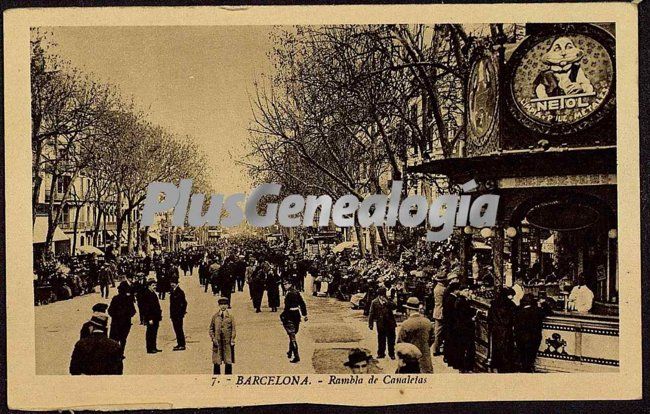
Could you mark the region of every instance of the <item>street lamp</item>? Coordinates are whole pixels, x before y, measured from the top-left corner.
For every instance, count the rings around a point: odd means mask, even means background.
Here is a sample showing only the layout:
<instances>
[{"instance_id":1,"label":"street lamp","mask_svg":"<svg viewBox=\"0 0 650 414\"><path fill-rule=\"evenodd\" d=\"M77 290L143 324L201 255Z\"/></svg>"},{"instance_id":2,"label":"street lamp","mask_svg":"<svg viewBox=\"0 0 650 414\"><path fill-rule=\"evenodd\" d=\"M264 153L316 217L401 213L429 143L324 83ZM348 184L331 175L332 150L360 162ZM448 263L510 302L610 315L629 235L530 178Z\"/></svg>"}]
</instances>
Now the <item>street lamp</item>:
<instances>
[{"instance_id":1,"label":"street lamp","mask_svg":"<svg viewBox=\"0 0 650 414\"><path fill-rule=\"evenodd\" d=\"M481 229L480 234L482 237L486 239L491 237L493 236L493 232L491 228L487 227Z\"/></svg>"}]
</instances>

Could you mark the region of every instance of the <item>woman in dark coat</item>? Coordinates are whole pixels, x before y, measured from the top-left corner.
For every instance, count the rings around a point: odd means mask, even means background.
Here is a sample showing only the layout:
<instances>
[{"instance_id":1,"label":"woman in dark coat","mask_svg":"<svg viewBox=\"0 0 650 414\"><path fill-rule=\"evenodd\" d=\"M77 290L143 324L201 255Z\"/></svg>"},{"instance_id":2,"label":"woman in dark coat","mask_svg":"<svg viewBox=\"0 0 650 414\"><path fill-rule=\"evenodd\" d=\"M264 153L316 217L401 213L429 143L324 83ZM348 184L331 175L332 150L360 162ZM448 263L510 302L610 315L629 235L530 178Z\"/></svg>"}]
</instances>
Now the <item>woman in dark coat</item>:
<instances>
[{"instance_id":1,"label":"woman in dark coat","mask_svg":"<svg viewBox=\"0 0 650 414\"><path fill-rule=\"evenodd\" d=\"M491 305L488 313L488 323L491 331L492 339L492 351L491 355L492 367L501 373L510 372L514 371L515 350L514 345L514 320L516 308L511 299L515 294L514 290L508 287L504 287L497 293L497 297L491 301Z\"/></svg>"},{"instance_id":2,"label":"woman in dark coat","mask_svg":"<svg viewBox=\"0 0 650 414\"><path fill-rule=\"evenodd\" d=\"M277 312L278 307L280 307L280 298L279 283L281 282L281 278L279 274L279 268L273 267L267 272L266 283L267 297L268 301L268 305L271 309L271 312Z\"/></svg>"}]
</instances>

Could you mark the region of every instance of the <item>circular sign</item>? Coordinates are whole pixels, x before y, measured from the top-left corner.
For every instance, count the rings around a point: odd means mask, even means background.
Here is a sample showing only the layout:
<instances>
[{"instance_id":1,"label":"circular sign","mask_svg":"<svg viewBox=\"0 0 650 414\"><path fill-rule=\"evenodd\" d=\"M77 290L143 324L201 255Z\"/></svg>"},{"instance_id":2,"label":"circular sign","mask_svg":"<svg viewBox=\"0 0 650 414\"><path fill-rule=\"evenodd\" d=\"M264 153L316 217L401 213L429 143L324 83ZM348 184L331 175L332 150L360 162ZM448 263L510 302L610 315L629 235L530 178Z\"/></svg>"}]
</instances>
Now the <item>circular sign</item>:
<instances>
[{"instance_id":1,"label":"circular sign","mask_svg":"<svg viewBox=\"0 0 650 414\"><path fill-rule=\"evenodd\" d=\"M475 61L470 70L467 93L468 101L468 106L467 117L468 137L472 144L480 148L485 145L495 127L497 119L498 95L498 90L497 69L492 59L488 56L483 56L479 60Z\"/></svg>"},{"instance_id":2,"label":"circular sign","mask_svg":"<svg viewBox=\"0 0 650 414\"><path fill-rule=\"evenodd\" d=\"M533 207L526 215L526 220L533 226L549 230L564 231L584 229L594 224L600 218L600 213L593 207L582 203L569 201L552 201L539 204Z\"/></svg>"},{"instance_id":3,"label":"circular sign","mask_svg":"<svg viewBox=\"0 0 650 414\"><path fill-rule=\"evenodd\" d=\"M510 108L515 118L527 127L546 134L562 134L578 132L596 123L613 109L615 84L613 44L614 40L606 31L592 26L572 26L574 25L530 37L523 42L510 60Z\"/></svg>"}]
</instances>

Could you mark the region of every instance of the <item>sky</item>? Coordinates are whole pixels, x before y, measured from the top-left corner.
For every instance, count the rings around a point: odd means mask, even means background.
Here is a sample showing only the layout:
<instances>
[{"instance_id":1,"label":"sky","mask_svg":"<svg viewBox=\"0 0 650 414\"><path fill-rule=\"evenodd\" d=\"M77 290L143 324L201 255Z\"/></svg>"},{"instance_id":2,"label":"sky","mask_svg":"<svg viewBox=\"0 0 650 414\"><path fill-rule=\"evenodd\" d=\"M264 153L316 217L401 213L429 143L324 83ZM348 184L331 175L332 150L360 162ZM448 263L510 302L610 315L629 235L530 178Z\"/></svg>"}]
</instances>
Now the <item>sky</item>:
<instances>
[{"instance_id":1,"label":"sky","mask_svg":"<svg viewBox=\"0 0 650 414\"><path fill-rule=\"evenodd\" d=\"M148 111L150 121L183 136L190 135L208 156L211 172L211 180L215 193L230 194L250 191L251 183L244 169L234 162L247 154L246 142L252 115L249 97L253 96L253 82L273 69L268 57L273 47L270 37L273 28L266 26L203 26L199 27L161 26L157 27L65 27L47 28L56 44L55 51L74 66L99 80L117 86L123 96L132 97L139 108Z\"/></svg>"}]
</instances>

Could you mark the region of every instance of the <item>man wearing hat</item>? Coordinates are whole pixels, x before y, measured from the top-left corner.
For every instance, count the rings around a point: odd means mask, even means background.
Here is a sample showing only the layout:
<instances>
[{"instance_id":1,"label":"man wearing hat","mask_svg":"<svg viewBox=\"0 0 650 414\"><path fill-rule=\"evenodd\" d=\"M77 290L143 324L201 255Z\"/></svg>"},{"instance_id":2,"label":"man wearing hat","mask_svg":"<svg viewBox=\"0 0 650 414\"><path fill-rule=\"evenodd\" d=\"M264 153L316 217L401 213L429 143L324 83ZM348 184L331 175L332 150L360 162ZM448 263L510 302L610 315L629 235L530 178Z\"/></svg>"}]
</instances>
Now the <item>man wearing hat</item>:
<instances>
[{"instance_id":1,"label":"man wearing hat","mask_svg":"<svg viewBox=\"0 0 650 414\"><path fill-rule=\"evenodd\" d=\"M404 306L407 310L408 314L408 318L402 325L398 337L398 343L409 343L414 345L419 349L422 354L419 360L420 369L422 373L433 373L433 369L431 357L431 346L434 341L434 330L431 321L419 312L420 304L420 300L416 297L410 297Z\"/></svg>"},{"instance_id":2,"label":"man wearing hat","mask_svg":"<svg viewBox=\"0 0 650 414\"><path fill-rule=\"evenodd\" d=\"M378 358L385 358L386 345L387 346L390 359L395 359L394 347L395 343L395 339L396 321L393 312L396 306L394 303L387 298L387 289L381 286L377 291L377 298L372 301L370 308L368 321L370 330L373 330L373 326L376 321L377 326L378 344Z\"/></svg>"},{"instance_id":3,"label":"man wearing hat","mask_svg":"<svg viewBox=\"0 0 650 414\"><path fill-rule=\"evenodd\" d=\"M447 274L444 272L439 272L436 276L435 281L437 282L433 292L434 302L433 316L434 322L434 330L435 338L433 348L434 355L440 355L443 343L445 323L444 325L443 301L444 295L447 288L447 284L454 280L458 280L458 276L454 271Z\"/></svg>"},{"instance_id":4,"label":"man wearing hat","mask_svg":"<svg viewBox=\"0 0 650 414\"><path fill-rule=\"evenodd\" d=\"M225 364L225 374L228 375L232 374L232 365L234 362L234 350L236 335L236 327L235 320L229 307L229 299L221 296L218 300L219 309L212 317L209 332L213 345L212 349L213 375L221 375L221 364Z\"/></svg>"},{"instance_id":5,"label":"man wearing hat","mask_svg":"<svg viewBox=\"0 0 650 414\"><path fill-rule=\"evenodd\" d=\"M140 311L144 319L146 326L146 343L147 353L153 354L163 351L157 348L157 335L159 324L162 319L162 312L157 294L155 293L156 287L156 279L150 278L147 282L147 289L142 294L140 306Z\"/></svg>"},{"instance_id":6,"label":"man wearing hat","mask_svg":"<svg viewBox=\"0 0 650 414\"><path fill-rule=\"evenodd\" d=\"M112 298L111 303L108 309L108 313L111 318L110 338L116 341L120 344L123 355L128 335L131 328L131 318L135 315L136 311L130 291L130 289L127 282L123 281L117 286L118 294Z\"/></svg>"},{"instance_id":7,"label":"man wearing hat","mask_svg":"<svg viewBox=\"0 0 650 414\"><path fill-rule=\"evenodd\" d=\"M93 316L89 322L93 325L92 333L88 336L78 341L75 345L72 355L69 370L70 374L75 375L121 375L123 372L123 363L122 350L119 343L111 339L106 336L108 317L105 313Z\"/></svg>"},{"instance_id":8,"label":"man wearing hat","mask_svg":"<svg viewBox=\"0 0 650 414\"><path fill-rule=\"evenodd\" d=\"M83 324L80 333L80 339L83 339L91 335L95 325L93 324L91 319ZM93 311L92 317L100 316L102 315L106 315L107 307L108 309L108 304L104 303L96 303L92 308L92 313Z\"/></svg>"},{"instance_id":9,"label":"man wearing hat","mask_svg":"<svg viewBox=\"0 0 650 414\"><path fill-rule=\"evenodd\" d=\"M170 316L176 337L177 345L172 349L175 351L180 351L185 350L185 337L183 327L183 322L187 307L187 303L184 292L180 287L178 279L176 277L170 281L171 290L170 297Z\"/></svg>"},{"instance_id":10,"label":"man wearing hat","mask_svg":"<svg viewBox=\"0 0 650 414\"><path fill-rule=\"evenodd\" d=\"M348 360L343 365L351 369L353 374L364 374L368 373L369 363L373 358L365 351L359 348L355 348L350 351L348 355Z\"/></svg>"}]
</instances>

